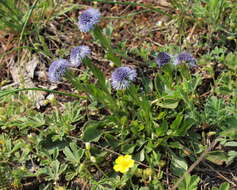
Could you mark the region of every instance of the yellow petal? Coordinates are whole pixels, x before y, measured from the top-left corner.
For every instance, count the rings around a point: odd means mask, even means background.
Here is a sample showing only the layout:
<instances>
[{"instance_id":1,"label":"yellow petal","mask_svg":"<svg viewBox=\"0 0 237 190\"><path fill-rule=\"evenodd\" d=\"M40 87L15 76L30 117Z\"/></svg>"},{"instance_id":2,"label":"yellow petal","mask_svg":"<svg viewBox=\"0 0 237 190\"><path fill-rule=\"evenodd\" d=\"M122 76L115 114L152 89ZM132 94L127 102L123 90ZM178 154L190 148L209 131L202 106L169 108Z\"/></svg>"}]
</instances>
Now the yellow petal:
<instances>
[{"instance_id":1,"label":"yellow petal","mask_svg":"<svg viewBox=\"0 0 237 190\"><path fill-rule=\"evenodd\" d=\"M123 160L123 156L119 156L115 161L116 164L120 164Z\"/></svg>"},{"instance_id":2,"label":"yellow petal","mask_svg":"<svg viewBox=\"0 0 237 190\"><path fill-rule=\"evenodd\" d=\"M114 165L113 169L117 172L119 172L121 168L120 165L116 164L117 165Z\"/></svg>"},{"instance_id":3,"label":"yellow petal","mask_svg":"<svg viewBox=\"0 0 237 190\"><path fill-rule=\"evenodd\" d=\"M127 167L121 167L120 170L121 173L126 173L127 172L129 168Z\"/></svg>"}]
</instances>

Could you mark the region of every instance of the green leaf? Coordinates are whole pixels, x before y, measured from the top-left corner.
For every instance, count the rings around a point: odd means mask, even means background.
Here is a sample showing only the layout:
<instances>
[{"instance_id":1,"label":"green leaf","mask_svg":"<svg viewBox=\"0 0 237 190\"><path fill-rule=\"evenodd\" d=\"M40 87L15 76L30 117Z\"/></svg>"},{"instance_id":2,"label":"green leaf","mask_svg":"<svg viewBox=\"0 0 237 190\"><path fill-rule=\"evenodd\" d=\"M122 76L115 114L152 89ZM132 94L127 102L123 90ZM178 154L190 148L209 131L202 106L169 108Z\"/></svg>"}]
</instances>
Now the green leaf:
<instances>
[{"instance_id":1,"label":"green leaf","mask_svg":"<svg viewBox=\"0 0 237 190\"><path fill-rule=\"evenodd\" d=\"M111 61L117 66L121 66L121 61L119 57L114 54L116 53L111 50L109 50L108 53L107 52L105 56L106 58L107 59Z\"/></svg>"},{"instance_id":2,"label":"green leaf","mask_svg":"<svg viewBox=\"0 0 237 190\"><path fill-rule=\"evenodd\" d=\"M220 190L230 190L230 184L226 182L224 183L222 183L219 189Z\"/></svg>"},{"instance_id":3,"label":"green leaf","mask_svg":"<svg viewBox=\"0 0 237 190\"><path fill-rule=\"evenodd\" d=\"M189 174L187 174L182 182L179 186L178 189L181 190L196 190L199 182L200 180L201 179L197 176L196 175L192 176Z\"/></svg>"},{"instance_id":4,"label":"green leaf","mask_svg":"<svg viewBox=\"0 0 237 190\"><path fill-rule=\"evenodd\" d=\"M101 136L102 135L102 131L98 129L99 127L98 128L98 123L97 123L93 121L90 121L86 123L86 125L85 129L83 133L82 140L85 142L93 142L91 141L97 142Z\"/></svg>"},{"instance_id":5,"label":"green leaf","mask_svg":"<svg viewBox=\"0 0 237 190\"><path fill-rule=\"evenodd\" d=\"M156 91L159 95L160 97L162 95L165 90L165 86L160 76L161 75L157 75L155 78L154 83L155 83L155 87Z\"/></svg>"},{"instance_id":6,"label":"green leaf","mask_svg":"<svg viewBox=\"0 0 237 190\"><path fill-rule=\"evenodd\" d=\"M183 119L183 114L181 113L179 113L176 118L172 123L170 127L172 129L177 129L180 125Z\"/></svg>"},{"instance_id":7,"label":"green leaf","mask_svg":"<svg viewBox=\"0 0 237 190\"><path fill-rule=\"evenodd\" d=\"M220 135L226 137L230 137L237 138L237 127L235 126L233 126L231 127L227 129L226 129L220 133Z\"/></svg>"},{"instance_id":8,"label":"green leaf","mask_svg":"<svg viewBox=\"0 0 237 190\"><path fill-rule=\"evenodd\" d=\"M77 147L76 143L70 143L70 149L69 147L65 147L65 150L64 148L63 152L65 155L66 156L66 160L69 160L67 161L71 162L76 165L80 164L80 160L82 157L84 153L84 150L80 148Z\"/></svg>"},{"instance_id":9,"label":"green leaf","mask_svg":"<svg viewBox=\"0 0 237 190\"><path fill-rule=\"evenodd\" d=\"M73 171L68 171L70 172L67 172L65 177L67 181L71 181L77 174L78 176L78 173Z\"/></svg>"},{"instance_id":10,"label":"green leaf","mask_svg":"<svg viewBox=\"0 0 237 190\"><path fill-rule=\"evenodd\" d=\"M55 160L51 162L49 167L44 169L45 174L48 175L46 179L50 180L54 180L55 182L59 180L60 179L60 175L66 170L67 166L68 165L63 164L59 164L61 163L57 160Z\"/></svg>"},{"instance_id":11,"label":"green leaf","mask_svg":"<svg viewBox=\"0 0 237 190\"><path fill-rule=\"evenodd\" d=\"M137 155L137 160L140 160L138 161L143 162L145 159L145 153L143 148Z\"/></svg>"},{"instance_id":12,"label":"green leaf","mask_svg":"<svg viewBox=\"0 0 237 190\"><path fill-rule=\"evenodd\" d=\"M223 145L226 146L233 147L237 147L237 142L235 141L231 141L227 142Z\"/></svg>"},{"instance_id":13,"label":"green leaf","mask_svg":"<svg viewBox=\"0 0 237 190\"><path fill-rule=\"evenodd\" d=\"M223 151L211 151L213 152L209 152L206 157L206 159L210 161L215 164L220 165L224 164L223 163L228 161L228 159L226 153Z\"/></svg>"},{"instance_id":14,"label":"green leaf","mask_svg":"<svg viewBox=\"0 0 237 190\"><path fill-rule=\"evenodd\" d=\"M181 176L185 173L188 168L188 166L185 160L185 159L178 157L174 155L172 157L171 165L172 173L177 176Z\"/></svg>"},{"instance_id":15,"label":"green leaf","mask_svg":"<svg viewBox=\"0 0 237 190\"><path fill-rule=\"evenodd\" d=\"M80 91L85 92L93 97L93 99L101 103L111 111L114 112L118 111L118 108L116 100L113 98L106 88L104 83L104 79L102 79L99 81L100 85L100 88L98 88L98 85L89 82L83 81L85 82L81 82L79 78L76 77L72 74L66 76L73 85L76 88ZM96 72L99 71L95 68L93 69L97 70L95 73L99 79L100 77L104 78L103 74L99 73L102 71Z\"/></svg>"},{"instance_id":16,"label":"green leaf","mask_svg":"<svg viewBox=\"0 0 237 190\"><path fill-rule=\"evenodd\" d=\"M10 153L12 153L23 147L24 147L24 143L22 142L18 142L13 148Z\"/></svg>"},{"instance_id":17,"label":"green leaf","mask_svg":"<svg viewBox=\"0 0 237 190\"><path fill-rule=\"evenodd\" d=\"M166 135L166 133L168 129L168 123L165 119L160 126L156 128L156 130L155 131L157 136L162 136Z\"/></svg>"},{"instance_id":18,"label":"green leaf","mask_svg":"<svg viewBox=\"0 0 237 190\"><path fill-rule=\"evenodd\" d=\"M109 93L108 89L106 85L106 79L102 71L95 66L95 65L90 62L92 61L86 58L84 60L83 58L83 63L88 67L90 68L90 72L91 70L93 74L98 80L99 87L105 91L107 93Z\"/></svg>"},{"instance_id":19,"label":"green leaf","mask_svg":"<svg viewBox=\"0 0 237 190\"><path fill-rule=\"evenodd\" d=\"M164 99L162 100L157 102L156 104L159 106L163 108L173 109L177 108L178 104L179 104L179 100L175 99Z\"/></svg>"},{"instance_id":20,"label":"green leaf","mask_svg":"<svg viewBox=\"0 0 237 190\"><path fill-rule=\"evenodd\" d=\"M110 134L104 134L105 140L106 138L106 143L107 145L113 147L111 148L116 148L118 146L119 142L119 141L115 138L116 137Z\"/></svg>"},{"instance_id":21,"label":"green leaf","mask_svg":"<svg viewBox=\"0 0 237 190\"><path fill-rule=\"evenodd\" d=\"M191 79L191 75L189 69L187 65L183 65L181 64L179 68L181 74L183 78L183 80L187 80L187 81Z\"/></svg>"},{"instance_id":22,"label":"green leaf","mask_svg":"<svg viewBox=\"0 0 237 190\"><path fill-rule=\"evenodd\" d=\"M225 182L221 184L220 187L220 188L214 187L213 186L211 190L230 190L230 185L226 182Z\"/></svg>"},{"instance_id":23,"label":"green leaf","mask_svg":"<svg viewBox=\"0 0 237 190\"><path fill-rule=\"evenodd\" d=\"M237 156L237 151L229 151L228 154L228 160L227 164L229 165Z\"/></svg>"},{"instance_id":24,"label":"green leaf","mask_svg":"<svg viewBox=\"0 0 237 190\"><path fill-rule=\"evenodd\" d=\"M119 57L115 55L115 51L113 50L111 46L111 42L108 36L107 38L102 32L101 30L97 25L94 30L93 31L93 32L95 39L99 40L100 43L103 48L107 51L106 56L107 59L111 61L117 66L121 66L121 61Z\"/></svg>"},{"instance_id":25,"label":"green leaf","mask_svg":"<svg viewBox=\"0 0 237 190\"><path fill-rule=\"evenodd\" d=\"M184 118L180 126L175 132L175 134L179 136L183 136L187 134L186 133L188 130L189 129L195 124L195 121L193 119L189 118L185 119Z\"/></svg>"},{"instance_id":26,"label":"green leaf","mask_svg":"<svg viewBox=\"0 0 237 190\"><path fill-rule=\"evenodd\" d=\"M121 151L125 154L132 154L136 146L137 145L131 144L126 144L121 147Z\"/></svg>"},{"instance_id":27,"label":"green leaf","mask_svg":"<svg viewBox=\"0 0 237 190\"><path fill-rule=\"evenodd\" d=\"M100 28L97 26L96 26L93 31L93 32L95 39L99 40L100 43L102 47L106 49L106 50L111 49L111 45L109 39L105 37L105 36L102 32Z\"/></svg>"}]
</instances>

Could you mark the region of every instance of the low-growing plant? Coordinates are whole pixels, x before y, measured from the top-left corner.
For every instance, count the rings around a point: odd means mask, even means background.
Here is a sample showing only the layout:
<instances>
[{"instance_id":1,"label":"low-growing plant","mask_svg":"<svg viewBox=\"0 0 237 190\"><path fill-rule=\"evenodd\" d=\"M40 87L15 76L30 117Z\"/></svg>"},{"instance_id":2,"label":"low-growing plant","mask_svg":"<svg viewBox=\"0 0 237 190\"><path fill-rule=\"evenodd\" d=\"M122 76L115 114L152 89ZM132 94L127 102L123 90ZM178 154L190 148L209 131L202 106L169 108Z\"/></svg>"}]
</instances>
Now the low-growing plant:
<instances>
[{"instance_id":1,"label":"low-growing plant","mask_svg":"<svg viewBox=\"0 0 237 190\"><path fill-rule=\"evenodd\" d=\"M4 90L0 92L1 104L8 109L2 111L0 126L3 133L0 137L0 147L1 151L0 162L0 177L4 169L8 170L10 178L3 178L3 185L7 183L19 187L30 178L40 183L42 189L58 189L66 187L73 187L77 181L91 189L166 189L167 185L163 184L163 178L172 174L171 183L181 190L188 189L197 189L200 178L195 175L187 174L188 169L191 162L197 162L200 154L204 152L207 159L214 163L220 159L230 165L237 156L236 151L213 151L208 152L208 147L200 140L202 135L195 130L205 131L201 128L205 125L210 135L218 138L219 144L225 147L236 146L236 135L231 131L236 131L232 124L236 125L236 98L230 97L230 101L219 98L223 95L223 87L229 91L231 95L235 95L236 87L234 80L236 70L235 59L235 54L231 53L225 56L221 49L216 49L206 59L215 57L218 62L226 62L227 72L223 71L217 78L213 69L212 75L216 89L210 92L210 97L200 100L199 90L204 78L195 70L199 69L198 60L194 58L192 54L184 51L176 52L159 52L154 60L150 60L157 68L149 64L145 65L150 72L149 74L137 66L122 65L122 59L129 55L121 55L119 48L106 35L106 31L101 29L99 25L101 14L98 9L90 8L80 14L77 26L82 32L91 32L94 39L104 51L104 57L112 63L113 70L109 79L98 66L92 62L90 48L82 44L72 49L68 60L64 59L58 59L51 64L48 71L49 82L56 83L66 80L72 85L73 91L69 93L41 88ZM30 100L24 97L19 97L20 103L12 102L8 99L21 91L38 90L77 98L75 102L63 104L63 110L59 110L57 106L53 105L51 114L45 114L29 110ZM81 66L85 65L87 72L85 77L77 74L72 68ZM149 57L145 50L140 49L137 53L147 62ZM229 184L222 184L220 188L229 188ZM8 135L15 136L12 140ZM211 129L215 129L213 135ZM182 181L176 182L183 177ZM226 73L231 74L229 78Z\"/></svg>"}]
</instances>

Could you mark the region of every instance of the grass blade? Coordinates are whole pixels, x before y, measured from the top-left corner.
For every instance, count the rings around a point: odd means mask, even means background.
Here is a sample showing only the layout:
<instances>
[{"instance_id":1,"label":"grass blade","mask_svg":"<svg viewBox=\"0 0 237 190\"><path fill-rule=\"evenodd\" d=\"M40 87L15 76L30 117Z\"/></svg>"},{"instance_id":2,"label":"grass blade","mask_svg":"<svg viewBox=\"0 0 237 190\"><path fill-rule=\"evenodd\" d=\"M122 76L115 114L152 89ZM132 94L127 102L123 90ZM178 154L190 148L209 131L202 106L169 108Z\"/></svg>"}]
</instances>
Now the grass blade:
<instances>
[{"instance_id":1,"label":"grass blade","mask_svg":"<svg viewBox=\"0 0 237 190\"><path fill-rule=\"evenodd\" d=\"M95 1L93 2L98 2L112 4L128 5L135 7L135 6L139 6L144 8L149 9L152 11L162 13L160 14L170 15L159 8L155 8L151 5L149 5L141 3L131 2L127 1L125 2L115 1L99 0L84 0L90 2L91 2Z\"/></svg>"}]
</instances>

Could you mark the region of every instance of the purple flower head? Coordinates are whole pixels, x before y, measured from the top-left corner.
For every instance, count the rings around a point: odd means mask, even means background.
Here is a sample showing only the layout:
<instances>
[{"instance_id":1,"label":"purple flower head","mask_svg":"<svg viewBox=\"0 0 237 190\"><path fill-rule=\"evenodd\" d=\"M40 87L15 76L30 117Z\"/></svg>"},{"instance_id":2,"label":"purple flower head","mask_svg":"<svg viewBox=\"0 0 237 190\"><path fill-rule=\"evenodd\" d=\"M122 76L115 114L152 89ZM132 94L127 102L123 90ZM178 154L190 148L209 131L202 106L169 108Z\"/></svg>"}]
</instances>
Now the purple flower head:
<instances>
[{"instance_id":1,"label":"purple flower head","mask_svg":"<svg viewBox=\"0 0 237 190\"><path fill-rule=\"evenodd\" d=\"M178 54L175 59L173 64L175 65L182 64L182 63L187 64L192 67L195 66L196 66L196 59L190 54L186 52L181 52L183 53Z\"/></svg>"},{"instance_id":2,"label":"purple flower head","mask_svg":"<svg viewBox=\"0 0 237 190\"><path fill-rule=\"evenodd\" d=\"M87 56L91 54L91 51L89 47L87 46L78 46L76 47L71 50L70 57L70 62L71 66L76 67L80 66L81 63L83 59Z\"/></svg>"},{"instance_id":3,"label":"purple flower head","mask_svg":"<svg viewBox=\"0 0 237 190\"><path fill-rule=\"evenodd\" d=\"M50 65L48 72L48 76L50 81L53 82L58 82L64 74L65 73L67 69L70 65L68 61L64 59L59 59L55 61Z\"/></svg>"},{"instance_id":4,"label":"purple flower head","mask_svg":"<svg viewBox=\"0 0 237 190\"><path fill-rule=\"evenodd\" d=\"M101 14L98 9L90 8L88 9L83 12L82 13L78 18L79 19L78 24L78 28L79 26L80 31L85 32L87 32L94 28L94 25L98 23L100 20Z\"/></svg>"},{"instance_id":5,"label":"purple flower head","mask_svg":"<svg viewBox=\"0 0 237 190\"><path fill-rule=\"evenodd\" d=\"M171 58L171 57L168 53L164 52L160 52L156 58L155 59L155 60L159 67L160 67L170 62Z\"/></svg>"},{"instance_id":6,"label":"purple flower head","mask_svg":"<svg viewBox=\"0 0 237 190\"><path fill-rule=\"evenodd\" d=\"M132 69L128 67L120 67L116 69L115 70L112 74L111 81L112 87L117 90L120 90L125 89L129 86L131 81L134 81L137 75L136 70Z\"/></svg>"}]
</instances>

